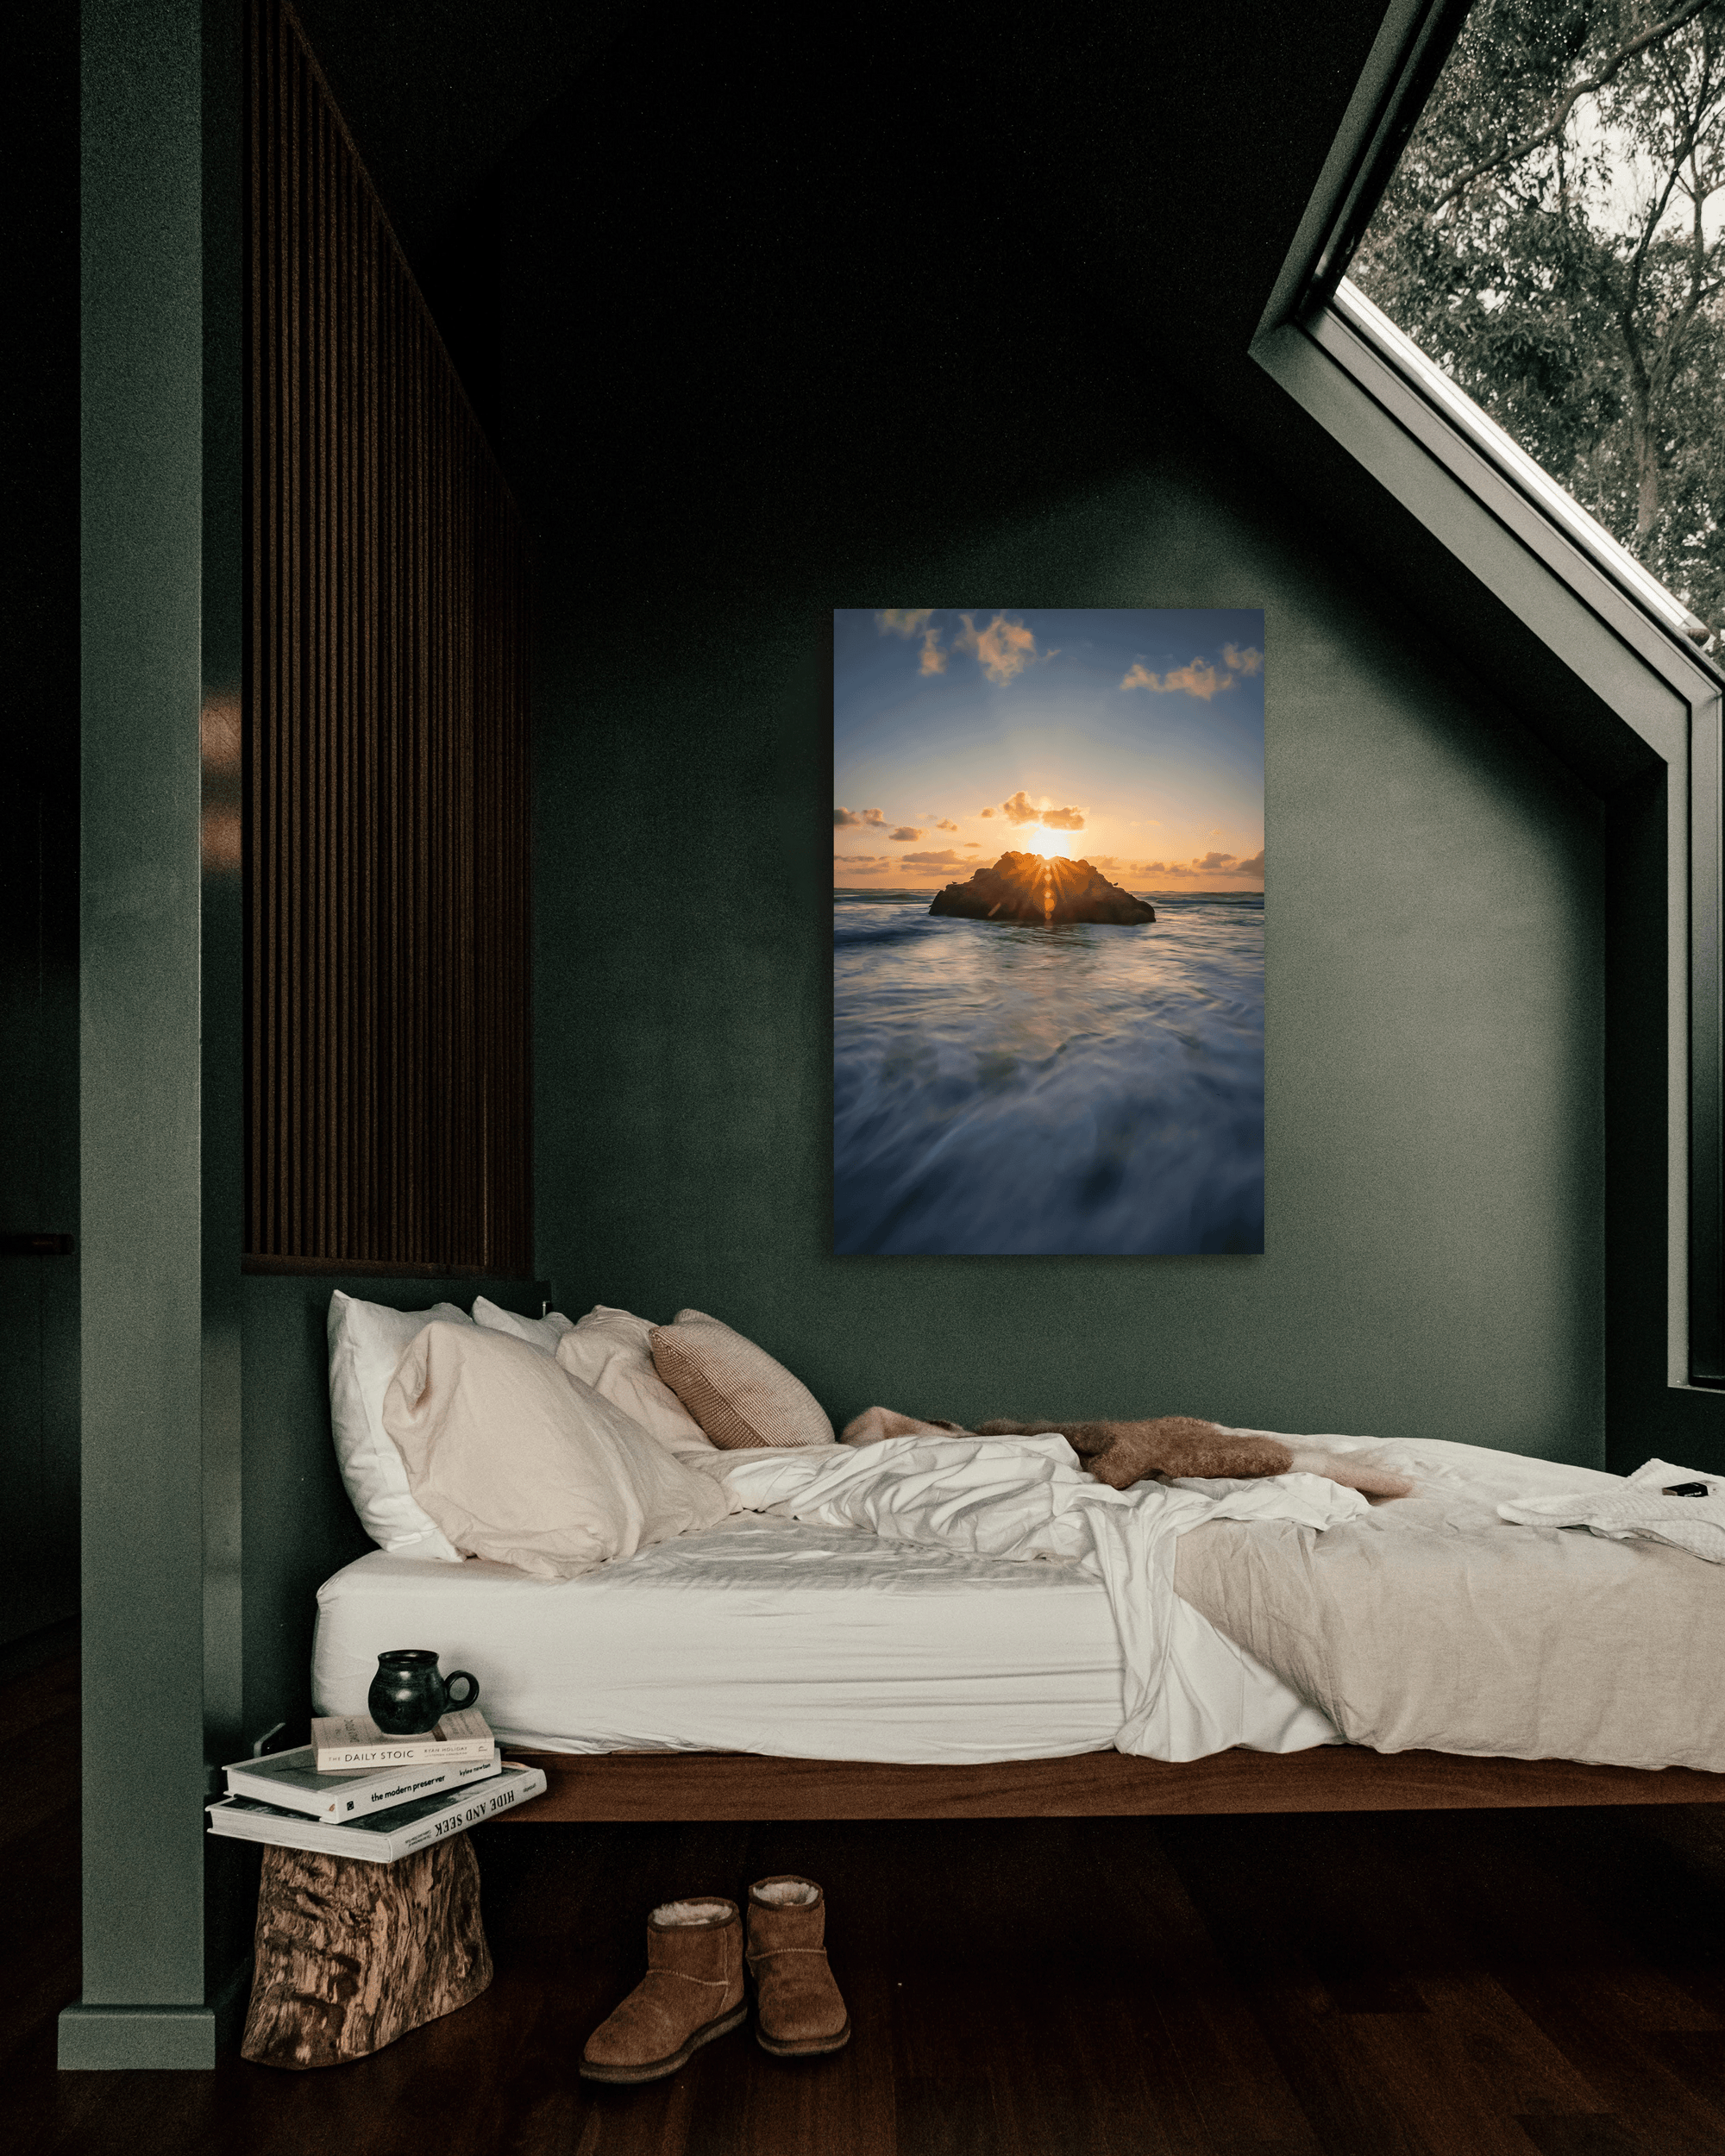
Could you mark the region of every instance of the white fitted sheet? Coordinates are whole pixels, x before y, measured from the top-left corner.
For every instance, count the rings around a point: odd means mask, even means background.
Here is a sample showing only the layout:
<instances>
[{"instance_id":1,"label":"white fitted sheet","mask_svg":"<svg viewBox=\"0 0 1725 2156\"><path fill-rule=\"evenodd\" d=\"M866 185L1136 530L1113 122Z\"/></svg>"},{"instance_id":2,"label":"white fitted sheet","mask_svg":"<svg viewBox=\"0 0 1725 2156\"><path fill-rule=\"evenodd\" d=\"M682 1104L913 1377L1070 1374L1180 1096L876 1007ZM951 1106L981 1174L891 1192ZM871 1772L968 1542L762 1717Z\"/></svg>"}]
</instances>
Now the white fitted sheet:
<instances>
[{"instance_id":1,"label":"white fitted sheet","mask_svg":"<svg viewBox=\"0 0 1725 2156\"><path fill-rule=\"evenodd\" d=\"M455 1565L375 1551L343 1569L320 1589L311 1680L317 1713L361 1714L380 1651L405 1646L436 1648L444 1669L469 1669L482 1684L481 1709L504 1741L573 1753L640 1747L743 1751L787 1757L951 1764L1069 1755L1108 1748L1122 1720L1123 1658L1107 1594L1098 1579L1069 1564L975 1557L875 1536L745 1514L567 1582L543 1583L480 1560ZM1299 1703L1289 1689L1282 1719Z\"/></svg>"}]
</instances>

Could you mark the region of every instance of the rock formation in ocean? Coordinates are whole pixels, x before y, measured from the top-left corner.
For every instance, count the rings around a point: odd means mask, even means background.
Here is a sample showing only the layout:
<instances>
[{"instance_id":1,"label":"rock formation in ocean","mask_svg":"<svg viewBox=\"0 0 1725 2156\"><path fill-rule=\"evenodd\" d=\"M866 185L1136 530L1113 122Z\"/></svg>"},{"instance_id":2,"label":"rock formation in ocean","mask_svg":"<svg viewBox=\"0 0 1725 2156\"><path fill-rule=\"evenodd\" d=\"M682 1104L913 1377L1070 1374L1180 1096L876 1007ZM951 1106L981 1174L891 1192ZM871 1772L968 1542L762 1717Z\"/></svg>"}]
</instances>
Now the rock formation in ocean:
<instances>
[{"instance_id":1,"label":"rock formation in ocean","mask_svg":"<svg viewBox=\"0 0 1725 2156\"><path fill-rule=\"evenodd\" d=\"M1110 882L1088 862L1008 851L991 868L979 868L967 882L953 882L937 893L929 910L932 913L1022 924L1100 924L1129 925L1155 921L1155 907Z\"/></svg>"}]
</instances>

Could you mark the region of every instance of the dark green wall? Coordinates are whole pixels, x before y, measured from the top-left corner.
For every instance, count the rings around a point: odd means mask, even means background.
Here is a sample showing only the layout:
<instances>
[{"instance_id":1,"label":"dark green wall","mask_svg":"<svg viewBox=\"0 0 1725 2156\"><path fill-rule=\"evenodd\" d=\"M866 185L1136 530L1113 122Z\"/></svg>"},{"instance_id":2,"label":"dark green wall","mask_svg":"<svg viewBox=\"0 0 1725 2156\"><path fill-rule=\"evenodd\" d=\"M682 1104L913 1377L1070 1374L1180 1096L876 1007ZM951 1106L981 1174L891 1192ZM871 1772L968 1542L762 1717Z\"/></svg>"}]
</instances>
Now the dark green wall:
<instances>
[{"instance_id":1,"label":"dark green wall","mask_svg":"<svg viewBox=\"0 0 1725 2156\"><path fill-rule=\"evenodd\" d=\"M1320 503L1295 505L999 214L984 160L957 153L940 97L895 52L862 53L837 103L787 54L693 26L645 79L629 41L512 156L499 179L503 455L537 536L540 630L536 975L539 1266L571 1314L599 1300L661 1318L693 1304L750 1332L798 1370L839 1420L875 1401L963 1420L996 1412L1192 1412L1284 1428L1442 1436L1596 1463L1603 1457L1603 815L1593 799L1410 620L1384 604L1372 561L1331 553ZM832 1258L830 1253L829 609L914 602L953 606L1261 605L1268 649L1268 1250L1263 1257L1095 1260Z\"/></svg>"},{"instance_id":2,"label":"dark green wall","mask_svg":"<svg viewBox=\"0 0 1725 2156\"><path fill-rule=\"evenodd\" d=\"M1667 782L1663 771L1622 789L1611 799L1608 831L1608 1155L1611 1166L1608 1222L1608 1464L1613 1472L1629 1473L1652 1457L1715 1473L1725 1470L1725 1394L1670 1382L1669 1310L1672 1300L1667 1292L1670 1206L1667 1151L1668 1014L1664 972L1658 960L1666 930Z\"/></svg>"},{"instance_id":3,"label":"dark green wall","mask_svg":"<svg viewBox=\"0 0 1725 2156\"><path fill-rule=\"evenodd\" d=\"M794 1367L840 1420L875 1401L965 1420L1000 1412L1192 1412L1275 1427L1439 1436L1596 1463L1603 1461L1603 843L1598 807L1408 625L1383 617L1195 442L1070 504L912 561L890 582L844 551L674 642L630 635L628 667L595 662L590 636L562 638L547 592L537 963L540 1263L571 1313L603 1300L662 1318L686 1303L723 1315ZM1263 605L1268 659L1268 1250L1263 1257L1121 1260L866 1259L831 1257L826 659L822 605L934 598L950 605Z\"/></svg>"}]
</instances>

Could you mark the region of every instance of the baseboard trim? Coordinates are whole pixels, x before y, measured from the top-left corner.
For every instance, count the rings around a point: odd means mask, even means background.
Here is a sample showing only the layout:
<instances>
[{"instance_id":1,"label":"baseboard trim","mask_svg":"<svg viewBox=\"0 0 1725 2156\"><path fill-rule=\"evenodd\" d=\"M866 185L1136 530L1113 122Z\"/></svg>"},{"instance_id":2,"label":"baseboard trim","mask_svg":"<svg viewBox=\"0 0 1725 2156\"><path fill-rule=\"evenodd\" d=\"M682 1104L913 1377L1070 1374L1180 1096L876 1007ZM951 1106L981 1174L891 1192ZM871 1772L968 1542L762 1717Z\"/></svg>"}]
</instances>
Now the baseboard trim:
<instances>
[{"instance_id":1,"label":"baseboard trim","mask_svg":"<svg viewBox=\"0 0 1725 2156\"><path fill-rule=\"evenodd\" d=\"M79 2001L62 2010L58 2025L58 2067L62 2071L165 2070L174 2071L210 2071L216 2064L216 2014L210 2006L95 2005Z\"/></svg>"}]
</instances>

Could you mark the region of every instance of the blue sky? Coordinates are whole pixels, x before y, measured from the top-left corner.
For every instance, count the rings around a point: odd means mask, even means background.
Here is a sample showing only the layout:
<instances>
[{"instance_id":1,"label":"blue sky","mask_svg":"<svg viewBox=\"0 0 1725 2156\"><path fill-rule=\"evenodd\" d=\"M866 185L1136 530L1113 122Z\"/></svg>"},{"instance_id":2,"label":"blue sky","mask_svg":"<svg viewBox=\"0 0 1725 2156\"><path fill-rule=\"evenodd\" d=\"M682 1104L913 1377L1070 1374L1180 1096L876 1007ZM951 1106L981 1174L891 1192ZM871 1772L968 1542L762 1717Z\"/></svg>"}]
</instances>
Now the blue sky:
<instances>
[{"instance_id":1,"label":"blue sky","mask_svg":"<svg viewBox=\"0 0 1725 2156\"><path fill-rule=\"evenodd\" d=\"M1064 610L978 608L834 611L835 722L834 873L837 885L936 888L1011 849L1086 858L1129 889L1255 890L1263 888L1264 616L1253 609Z\"/></svg>"}]
</instances>

